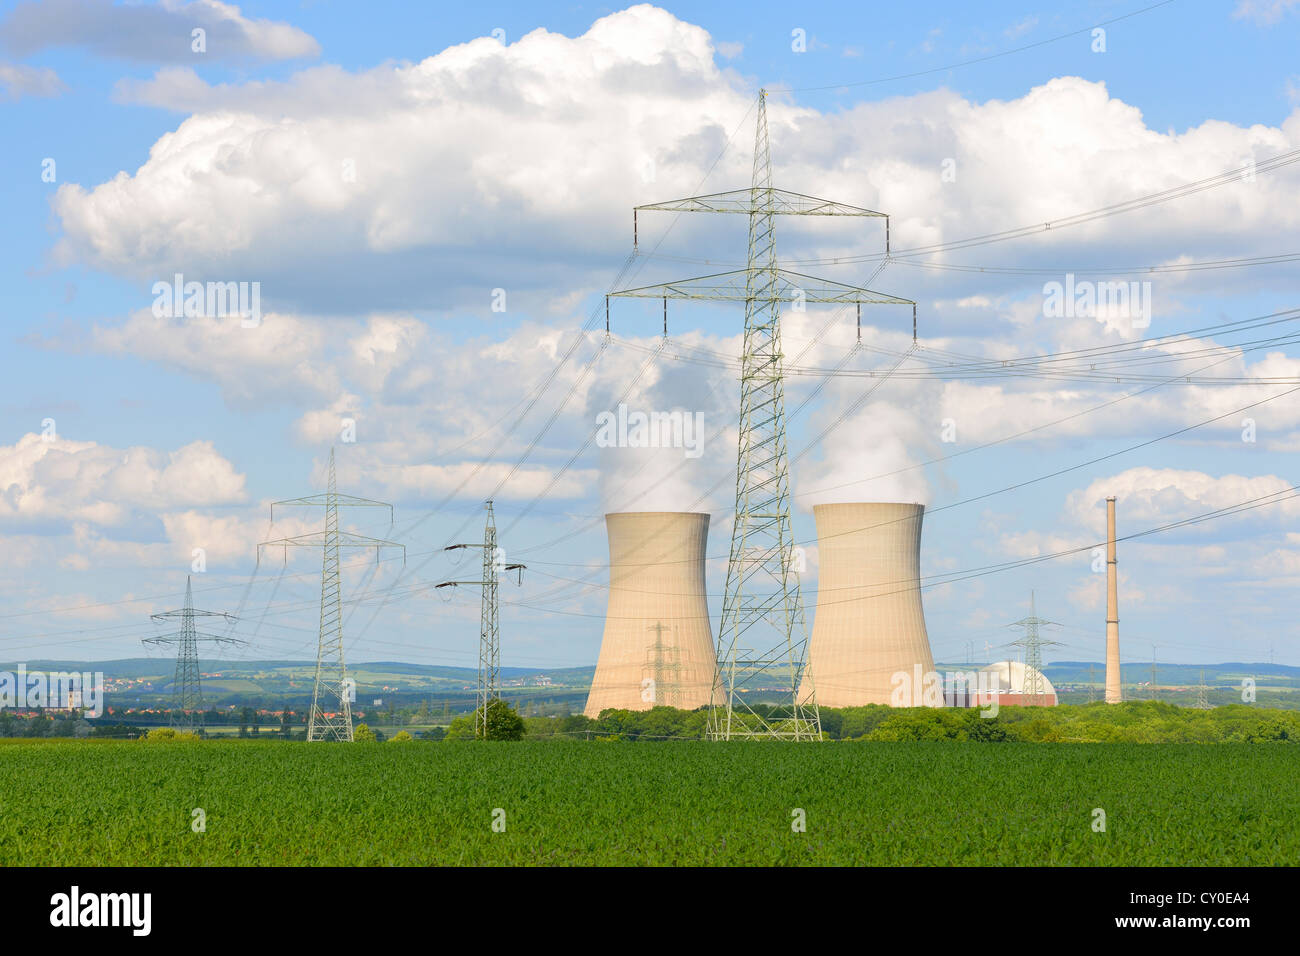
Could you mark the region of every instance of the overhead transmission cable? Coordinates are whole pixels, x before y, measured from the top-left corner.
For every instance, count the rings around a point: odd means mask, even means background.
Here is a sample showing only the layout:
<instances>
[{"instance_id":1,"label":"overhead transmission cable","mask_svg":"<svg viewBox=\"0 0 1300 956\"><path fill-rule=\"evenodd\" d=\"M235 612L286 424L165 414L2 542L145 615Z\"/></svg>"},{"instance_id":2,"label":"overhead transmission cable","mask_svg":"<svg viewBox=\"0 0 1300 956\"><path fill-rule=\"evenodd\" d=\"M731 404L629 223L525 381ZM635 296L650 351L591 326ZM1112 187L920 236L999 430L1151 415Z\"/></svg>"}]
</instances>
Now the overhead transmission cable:
<instances>
[{"instance_id":1,"label":"overhead transmission cable","mask_svg":"<svg viewBox=\"0 0 1300 956\"><path fill-rule=\"evenodd\" d=\"M1132 18L1170 4L1175 0L1160 0L1160 2L1081 28L1010 49L941 66L897 75L825 85L802 87L767 86L768 93L778 92L795 93L845 89L891 82L935 74L994 60L1054 43L1064 39L1090 34L1095 30Z\"/></svg>"}]
</instances>

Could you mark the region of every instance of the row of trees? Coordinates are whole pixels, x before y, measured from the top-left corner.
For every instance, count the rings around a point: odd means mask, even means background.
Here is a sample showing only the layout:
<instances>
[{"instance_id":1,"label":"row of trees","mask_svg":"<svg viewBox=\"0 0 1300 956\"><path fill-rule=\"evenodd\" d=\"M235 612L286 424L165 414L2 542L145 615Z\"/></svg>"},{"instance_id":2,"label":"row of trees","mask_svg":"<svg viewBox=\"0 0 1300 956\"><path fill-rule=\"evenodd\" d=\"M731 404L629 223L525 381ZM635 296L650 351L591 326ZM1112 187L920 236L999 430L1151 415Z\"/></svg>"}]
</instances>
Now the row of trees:
<instances>
[{"instance_id":1,"label":"row of trees","mask_svg":"<svg viewBox=\"0 0 1300 956\"><path fill-rule=\"evenodd\" d=\"M1133 702L1111 705L1100 703L1051 707L1001 707L996 716L984 716L980 709L952 708L894 708L878 705L838 709L820 709L824 737L829 740L899 741L1057 742L1204 743L1229 742L1300 742L1300 711L1264 709L1240 704L1202 710L1177 706L1164 702ZM649 741L704 738L706 729L705 711L681 711L665 706L645 711L607 710L594 720L578 714L565 718L530 718L524 720L526 737Z\"/></svg>"},{"instance_id":2,"label":"row of trees","mask_svg":"<svg viewBox=\"0 0 1300 956\"><path fill-rule=\"evenodd\" d=\"M1300 712L1237 704L1209 709L1184 708L1160 701L1140 701L1111 705L1097 703L1046 708L1002 707L995 716L986 716L977 708L892 708L880 705L838 709L821 708L822 731L827 740L1128 743L1300 742ZM560 717L522 717L504 700L490 702L486 726L490 740L559 739L662 741L705 738L707 717L704 710L686 711L661 706L645 711L607 710L594 720L579 714ZM137 737L145 731L140 727L87 720L75 713L22 717L0 710L0 737ZM456 716L446 728L438 727L417 735L425 741L474 739L475 714ZM407 730L386 733L363 722L355 727L356 740L414 739ZM274 736L284 739L302 739L288 711ZM259 724L249 708L240 729L241 736L253 736Z\"/></svg>"}]
</instances>

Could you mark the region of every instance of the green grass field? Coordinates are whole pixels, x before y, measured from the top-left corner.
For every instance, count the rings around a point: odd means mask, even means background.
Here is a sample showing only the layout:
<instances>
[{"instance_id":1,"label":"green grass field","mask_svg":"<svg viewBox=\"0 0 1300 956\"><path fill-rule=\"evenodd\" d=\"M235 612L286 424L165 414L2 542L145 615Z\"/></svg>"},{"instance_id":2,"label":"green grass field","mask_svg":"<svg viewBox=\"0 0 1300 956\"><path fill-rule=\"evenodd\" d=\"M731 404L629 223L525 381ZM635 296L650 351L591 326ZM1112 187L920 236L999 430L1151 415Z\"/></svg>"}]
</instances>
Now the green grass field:
<instances>
[{"instance_id":1,"label":"green grass field","mask_svg":"<svg viewBox=\"0 0 1300 956\"><path fill-rule=\"evenodd\" d=\"M8 865L219 865L641 864L652 865L821 864L1293 865L1300 855L1300 748L1284 745L988 745L968 743L660 744L561 742L322 745L238 740L189 743L4 740L0 742L0 863ZM792 832L793 809L806 811L807 832ZM206 833L190 828L195 807L206 813ZM1106 811L1106 832L1093 832L1094 807ZM505 810L505 832L491 829L495 808Z\"/></svg>"}]
</instances>

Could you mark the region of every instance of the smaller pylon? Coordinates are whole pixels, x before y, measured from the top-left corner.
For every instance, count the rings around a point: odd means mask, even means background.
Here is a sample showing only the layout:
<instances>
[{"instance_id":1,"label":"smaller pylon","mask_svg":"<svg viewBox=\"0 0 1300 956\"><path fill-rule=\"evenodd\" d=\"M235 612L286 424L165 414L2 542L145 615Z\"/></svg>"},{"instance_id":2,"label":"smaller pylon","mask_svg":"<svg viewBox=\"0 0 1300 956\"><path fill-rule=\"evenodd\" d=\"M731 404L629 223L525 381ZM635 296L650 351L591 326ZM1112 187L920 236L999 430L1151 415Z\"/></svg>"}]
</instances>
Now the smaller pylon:
<instances>
[{"instance_id":1,"label":"smaller pylon","mask_svg":"<svg viewBox=\"0 0 1300 956\"><path fill-rule=\"evenodd\" d=\"M1212 708L1208 700L1208 690L1205 683L1205 673L1203 669L1200 672L1200 679L1197 700L1194 708L1204 710Z\"/></svg>"},{"instance_id":2,"label":"smaller pylon","mask_svg":"<svg viewBox=\"0 0 1300 956\"><path fill-rule=\"evenodd\" d=\"M228 613L193 609L192 582L188 576L183 609L151 615L151 621L160 622L180 618L181 630L173 634L143 639L143 643L156 646L176 644L178 649L175 674L172 687L173 702L169 717L169 726L187 732L197 732L203 729L203 705L197 644L201 641L231 645L242 645L244 641L230 637L213 635L197 631L194 622L195 617L220 617L232 623L237 619Z\"/></svg>"},{"instance_id":3,"label":"smaller pylon","mask_svg":"<svg viewBox=\"0 0 1300 956\"><path fill-rule=\"evenodd\" d=\"M1025 684L1022 688L1022 701L1027 706L1044 706L1046 702L1041 648L1045 646L1060 645L1060 642L1043 639L1038 632L1040 627L1057 625L1053 622L1038 618L1036 614L1034 591L1031 591L1031 615L1008 626L1024 628L1025 636L1009 645L1024 647Z\"/></svg>"},{"instance_id":4,"label":"smaller pylon","mask_svg":"<svg viewBox=\"0 0 1300 956\"><path fill-rule=\"evenodd\" d=\"M500 661L498 582L500 573L517 570L521 582L522 572L527 566L517 563L506 563L504 549L498 546L492 498L485 503L486 515L484 543L464 543L447 546L444 551L474 548L483 548L482 575L480 580L448 581L437 584L436 588L464 586L477 586L481 588L481 621L477 707L475 713L475 731L477 739L485 739L487 732L487 714L489 702L500 699L499 680Z\"/></svg>"},{"instance_id":5,"label":"smaller pylon","mask_svg":"<svg viewBox=\"0 0 1300 956\"><path fill-rule=\"evenodd\" d=\"M681 675L682 667L680 647L665 644L663 640L664 632L673 630L661 622L657 622L646 629L655 633L656 639L646 653L646 659L643 669L643 675L651 681L655 691L654 704L681 708Z\"/></svg>"},{"instance_id":6,"label":"smaller pylon","mask_svg":"<svg viewBox=\"0 0 1300 956\"><path fill-rule=\"evenodd\" d=\"M354 741L351 702L355 697L355 682L348 679L344 651L340 551L344 548L374 548L378 565L382 548L401 548L405 567L406 547L396 542L363 536L339 529L339 507L375 507L388 509L392 527L392 504L338 493L336 481L335 453L332 447L329 459L326 493L271 503L271 518L273 523L275 505L324 507L325 531L264 542L258 545L259 566L262 546L279 546L284 548L286 566L288 547L322 548L322 578L318 644L312 703L308 718L307 741Z\"/></svg>"}]
</instances>

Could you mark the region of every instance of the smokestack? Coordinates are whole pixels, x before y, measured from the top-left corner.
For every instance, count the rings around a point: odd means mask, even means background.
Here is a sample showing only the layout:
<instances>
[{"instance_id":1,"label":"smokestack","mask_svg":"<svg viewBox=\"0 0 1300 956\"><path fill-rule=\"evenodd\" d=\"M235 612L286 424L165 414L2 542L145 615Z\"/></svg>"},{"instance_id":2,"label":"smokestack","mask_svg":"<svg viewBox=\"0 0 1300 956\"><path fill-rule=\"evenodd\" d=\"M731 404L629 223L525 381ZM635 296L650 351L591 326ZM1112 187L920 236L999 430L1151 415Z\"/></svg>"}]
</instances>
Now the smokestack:
<instances>
[{"instance_id":1,"label":"smokestack","mask_svg":"<svg viewBox=\"0 0 1300 956\"><path fill-rule=\"evenodd\" d=\"M1115 515L1116 497L1107 497L1107 583L1106 652L1105 699L1106 703L1119 703L1122 699L1117 600L1116 522Z\"/></svg>"},{"instance_id":2,"label":"smokestack","mask_svg":"<svg viewBox=\"0 0 1300 956\"><path fill-rule=\"evenodd\" d=\"M716 665L705 587L705 561L709 515L704 513L636 512L606 514L610 556L610 584L607 615L597 666L584 713L594 719L607 708L639 711L662 705L691 710L710 703Z\"/></svg>"}]
</instances>

